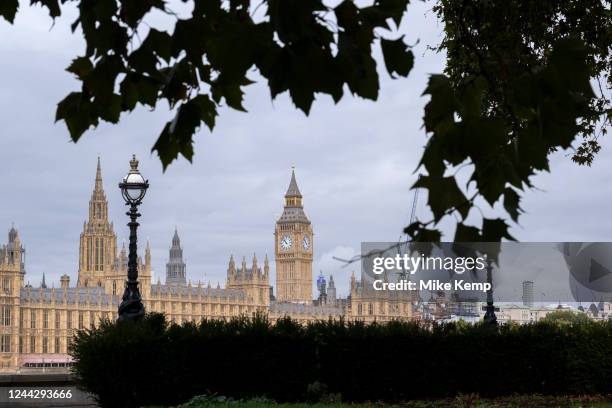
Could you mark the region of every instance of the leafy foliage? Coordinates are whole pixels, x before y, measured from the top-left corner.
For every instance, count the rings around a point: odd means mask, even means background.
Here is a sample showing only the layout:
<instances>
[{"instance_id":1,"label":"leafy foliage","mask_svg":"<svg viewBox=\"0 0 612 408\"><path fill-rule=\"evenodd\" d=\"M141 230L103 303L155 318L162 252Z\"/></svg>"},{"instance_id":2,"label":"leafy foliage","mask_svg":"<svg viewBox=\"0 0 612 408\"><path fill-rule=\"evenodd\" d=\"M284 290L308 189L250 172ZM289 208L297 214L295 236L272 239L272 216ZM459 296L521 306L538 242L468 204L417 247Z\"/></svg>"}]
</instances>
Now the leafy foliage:
<instances>
[{"instance_id":1,"label":"leafy foliage","mask_svg":"<svg viewBox=\"0 0 612 408\"><path fill-rule=\"evenodd\" d=\"M576 139L583 138L573 157L574 162L589 165L600 148L597 138L605 133L612 117L609 93L612 86L612 13L610 0L522 2L478 0L441 0L433 7L444 24L445 37L437 49L447 54L445 75L432 75L425 93L431 97L425 108L424 123L426 131L431 135L420 163L432 181L426 186L415 184L428 190L429 204L435 218L428 222L418 221L404 229L414 240L427 239L437 234L431 227L447 216L457 216L454 240L489 241L512 238L508 232L509 225L502 219L489 219L483 214L481 226L465 226L466 216L481 198L493 207L499 201L513 222L517 222L522 209L520 205L522 191L533 186L531 179L538 171L549 171L549 155L558 150L572 148ZM465 190L472 191L464 201L458 194L453 180L457 171L465 167L471 168L472 172ZM590 82L598 83L598 95L593 92ZM446 186L452 186L447 194L440 193ZM455 168L455 174L447 174Z\"/></svg>"},{"instance_id":2,"label":"leafy foliage","mask_svg":"<svg viewBox=\"0 0 612 408\"><path fill-rule=\"evenodd\" d=\"M503 238L512 239L504 220L483 218L481 227L467 227L464 223L477 198L482 197L491 207L500 199L512 219L516 222L521 211L519 191L532 186L531 178L537 171L547 171L550 151L569 148L581 128L579 120L589 115L594 94L590 85L590 70L587 64L587 49L583 41L572 38L563 38L556 43L545 64L531 69L506 80L503 97L507 112L490 108L488 96L497 83L489 77L486 69L463 80L460 87L445 75L432 75L425 93L431 97L425 108L424 121L426 130L431 136L424 151L420 165L429 173L413 186L428 189L429 205L435 217L428 223L417 222L405 230L416 241L421 230L440 221L446 215L457 214L458 218L455 240L498 241ZM472 171L467 187L474 187L474 192L468 199L457 186L455 175L448 175L446 170L470 165Z\"/></svg>"},{"instance_id":3,"label":"leafy foliage","mask_svg":"<svg viewBox=\"0 0 612 408\"><path fill-rule=\"evenodd\" d=\"M608 394L612 391L609 379L612 374L612 323L588 321L563 325L543 323L494 327L482 325L456 324L426 327L411 323L394 322L368 325L358 322L322 321L303 326L289 319L282 319L273 325L263 317L225 321L203 321L199 324L169 325L162 315L152 314L137 322L104 323L98 328L79 332L71 352L76 361L75 369L80 386L96 395L102 407L174 405L187 401L195 395L218 395L238 399L261 397L271 398L280 402L309 400L315 387L348 402L369 401L397 402L420 398L452 397L460 393L478 393L483 396L498 396L518 393L554 395Z\"/></svg>"},{"instance_id":4,"label":"leafy foliage","mask_svg":"<svg viewBox=\"0 0 612 408\"><path fill-rule=\"evenodd\" d=\"M527 408L555 407L560 408L609 408L612 404L612 397L598 396L582 396L578 397L529 395L513 395L493 399L481 397L475 394L461 394L451 398L428 400L417 400L403 401L397 405L403 408ZM177 406L177 408L207 408L211 407L256 408L305 408L305 403L288 403L280 404L270 400L262 400L258 398L241 401L237 401L221 397L197 396L187 403ZM374 402L365 402L361 404L348 403L330 402L306 405L312 408L377 408L382 404Z\"/></svg>"},{"instance_id":5,"label":"leafy foliage","mask_svg":"<svg viewBox=\"0 0 612 408\"><path fill-rule=\"evenodd\" d=\"M520 126L521 117L515 115L513 101L509 100L519 89L513 90L514 85L512 80L547 64L557 41L570 37L583 40L585 48L584 59L575 63L584 62L590 78L598 85L599 95L589 97L589 109L579 121L579 130L584 140L575 152L573 160L580 164L590 165L599 148L598 137L606 133L606 126L610 125L612 74L612 13L610 0L559 0L527 2L469 0L440 0L434 8L445 24L445 37L439 48L447 53L446 73L456 89L463 89L474 76L486 75L488 82L483 109L504 117L514 125ZM573 62L567 61L569 67Z\"/></svg>"},{"instance_id":6,"label":"leafy foliage","mask_svg":"<svg viewBox=\"0 0 612 408\"><path fill-rule=\"evenodd\" d=\"M577 313L573 311L569 310L559 310L547 314L542 320L545 322L554 324L563 325L567 325L585 323L590 319L583 313Z\"/></svg>"},{"instance_id":7,"label":"leafy foliage","mask_svg":"<svg viewBox=\"0 0 612 408\"><path fill-rule=\"evenodd\" d=\"M70 93L57 105L56 120L64 121L75 143L88 130L103 121L117 123L122 115L141 105L154 109L163 100L174 111L174 117L166 123L153 147L165 168L180 155L193 160L193 136L203 124L211 130L223 105L244 112L243 89L251 83L250 73L257 70L267 82L272 99L286 91L297 108L308 115L317 94L329 95L338 103L347 88L354 95L376 101L380 89L373 46L379 43L386 68L392 78L407 76L414 65L414 56L404 40L396 34L409 0L373 0L370 5L358 6L353 1L345 0L333 7L320 0L264 0L257 6L246 0L192 0L193 10L187 18L175 16L164 0L30 0L48 9L51 17L60 16L62 3L77 3L79 14L71 29L81 28L86 44L85 52L67 68L82 84L81 90ZM418 220L404 230L414 241L439 241L442 237L438 224L447 217L456 217L455 240L494 241L511 238L506 220L483 215L481 225L466 225L469 214L483 200L491 206L500 205L515 224L519 220L523 190L532 187L533 174L549 170L549 154L561 149L574 149L573 161L589 165L600 148L598 137L604 134L612 119L609 91L612 87L612 0L556 0L523 2L480 0L437 0L433 8L444 25L444 38L437 49L447 54L446 72L431 76L424 94L430 98L425 108L423 120L429 139L419 165L426 173L414 186L428 190L428 203L434 218L429 221ZM151 12L160 12L177 17L173 29L167 32L148 27L147 20ZM13 23L19 2L5 0L0 4L0 16ZM466 167L473 169L466 187L458 185L457 171ZM591 83L599 85L597 94L592 90ZM391 31L389 38L380 34Z\"/></svg>"},{"instance_id":8,"label":"leafy foliage","mask_svg":"<svg viewBox=\"0 0 612 408\"><path fill-rule=\"evenodd\" d=\"M267 80L272 98L287 91L297 108L308 114L317 94L328 94L337 102L342 98L345 84L354 95L374 100L378 97L379 83L372 47L379 37L378 29L391 30L390 21L400 25L408 0L375 0L371 6L359 7L349 0L345 0L333 8L324 4L322 0L268 0L262 3L266 9L264 18L254 19L255 9L248 0L232 0L194 1L191 17L177 18L172 33L147 28L147 15L154 10L172 14L164 0L135 1L131 0L79 0L79 18L72 24L72 29L81 28L86 42L86 54L75 59L67 69L82 82L82 90L70 94L58 104L56 120L65 122L73 141L78 141L85 131L98 125L101 120L117 124L122 113L132 111L138 104L154 108L163 99L175 112L174 118L167 122L153 147L165 168L180 155L191 161L193 156L193 136L203 123L212 131L220 107L224 104L233 109L243 111L243 88L252 83L247 74L255 68ZM388 71L393 76L407 76L413 65L413 55L402 39L388 40L382 38L382 50ZM52 17L58 16L61 12L58 0L32 0L48 8ZM0 14L12 23L17 5L17 0L2 5Z\"/></svg>"}]
</instances>

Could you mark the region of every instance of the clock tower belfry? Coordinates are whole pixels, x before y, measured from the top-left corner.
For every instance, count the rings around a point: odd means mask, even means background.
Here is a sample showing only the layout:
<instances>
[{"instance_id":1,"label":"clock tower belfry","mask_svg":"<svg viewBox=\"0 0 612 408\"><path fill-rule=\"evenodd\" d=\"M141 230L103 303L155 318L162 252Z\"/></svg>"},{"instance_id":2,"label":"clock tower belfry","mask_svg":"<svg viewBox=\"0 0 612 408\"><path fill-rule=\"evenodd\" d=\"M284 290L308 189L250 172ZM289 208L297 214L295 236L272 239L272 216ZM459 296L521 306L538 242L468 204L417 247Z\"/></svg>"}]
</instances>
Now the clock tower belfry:
<instances>
[{"instance_id":1,"label":"clock tower belfry","mask_svg":"<svg viewBox=\"0 0 612 408\"><path fill-rule=\"evenodd\" d=\"M301 194L296 181L294 168L292 170L290 183L286 193L283 213L276 223L275 233L276 288L278 301L306 303L312 303L312 270L313 248L313 234L311 222L304 213Z\"/></svg>"}]
</instances>

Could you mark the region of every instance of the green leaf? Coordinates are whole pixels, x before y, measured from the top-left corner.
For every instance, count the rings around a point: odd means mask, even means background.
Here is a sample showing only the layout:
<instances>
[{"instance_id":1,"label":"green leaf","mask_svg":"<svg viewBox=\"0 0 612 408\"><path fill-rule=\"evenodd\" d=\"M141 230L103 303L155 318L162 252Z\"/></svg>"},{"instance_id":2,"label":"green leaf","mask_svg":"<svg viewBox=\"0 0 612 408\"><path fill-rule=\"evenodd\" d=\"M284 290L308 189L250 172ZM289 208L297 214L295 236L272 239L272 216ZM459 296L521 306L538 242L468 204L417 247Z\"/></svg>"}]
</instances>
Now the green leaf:
<instances>
[{"instance_id":1,"label":"green leaf","mask_svg":"<svg viewBox=\"0 0 612 408\"><path fill-rule=\"evenodd\" d=\"M504 168L500 164L494 160L487 160L482 162L474 161L475 166L475 170L470 179L476 181L479 193L492 207L504 191L507 180L507 176L504 172Z\"/></svg>"},{"instance_id":2,"label":"green leaf","mask_svg":"<svg viewBox=\"0 0 612 408\"><path fill-rule=\"evenodd\" d=\"M114 93L109 96L105 96L101 98L95 98L94 105L99 113L100 118L108 122L113 123L118 123L122 109L122 97Z\"/></svg>"},{"instance_id":3,"label":"green leaf","mask_svg":"<svg viewBox=\"0 0 612 408\"><path fill-rule=\"evenodd\" d=\"M504 196L504 207L508 213L511 217L513 221L517 221L520 213L522 211L519 204L520 202L520 197L517 192L513 189L509 187L505 189Z\"/></svg>"},{"instance_id":4,"label":"green leaf","mask_svg":"<svg viewBox=\"0 0 612 408\"><path fill-rule=\"evenodd\" d=\"M463 119L474 118L478 120L485 119L493 120L490 118L485 118L481 117L482 111L483 100L485 96L485 92L487 81L481 76L470 79L466 81L468 85L463 89L460 98L460 114Z\"/></svg>"},{"instance_id":5,"label":"green leaf","mask_svg":"<svg viewBox=\"0 0 612 408\"><path fill-rule=\"evenodd\" d=\"M93 108L91 103L81 92L73 92L68 95L58 104L56 112L56 122L62 120L66 123L68 129L72 140L76 143L85 131L91 126L95 127L99 123L96 117L93 113Z\"/></svg>"},{"instance_id":6,"label":"green leaf","mask_svg":"<svg viewBox=\"0 0 612 408\"><path fill-rule=\"evenodd\" d=\"M483 241L488 242L497 242L504 238L511 240L516 240L508 233L508 225L502 218L492 219L484 218L483 221L482 233L482 237Z\"/></svg>"},{"instance_id":7,"label":"green leaf","mask_svg":"<svg viewBox=\"0 0 612 408\"><path fill-rule=\"evenodd\" d=\"M587 64L589 51L583 40L574 37L560 38L554 45L549 61L550 66L558 72L562 83L565 88L583 93L590 98L594 95L590 82L591 67Z\"/></svg>"},{"instance_id":8,"label":"green leaf","mask_svg":"<svg viewBox=\"0 0 612 408\"><path fill-rule=\"evenodd\" d=\"M149 106L153 108L156 106L158 93L162 84L159 82L145 75L131 73L126 75L120 85L120 92L123 99L123 105L126 110L133 110L137 103Z\"/></svg>"},{"instance_id":9,"label":"green leaf","mask_svg":"<svg viewBox=\"0 0 612 408\"><path fill-rule=\"evenodd\" d=\"M421 176L418 181L414 184L413 188L421 187L428 189L428 204L432 211L436 222L442 218L448 210L457 210L465 220L469 212L471 205L463 193L459 188L454 177Z\"/></svg>"},{"instance_id":10,"label":"green leaf","mask_svg":"<svg viewBox=\"0 0 612 408\"><path fill-rule=\"evenodd\" d=\"M176 115L173 121L167 123L152 149L158 153L164 170L168 167L169 164L177 158L179 154L183 155L187 160L192 161L193 155L193 136L200 125L202 121L212 130L215 124L216 110L216 106L207 95L201 94L185 103L180 106Z\"/></svg>"},{"instance_id":11,"label":"green leaf","mask_svg":"<svg viewBox=\"0 0 612 408\"><path fill-rule=\"evenodd\" d=\"M189 161L191 162L193 155L193 149L191 135L187 135L183 133L179 134L175 131L171 131L171 129L175 120L170 122L167 122L151 151L157 153L162 163L163 170L165 171L170 164L181 154Z\"/></svg>"},{"instance_id":12,"label":"green leaf","mask_svg":"<svg viewBox=\"0 0 612 408\"><path fill-rule=\"evenodd\" d=\"M423 224L419 222L414 222L405 228L404 231L407 234L412 238L412 241L419 242L439 242L441 238L441 232L438 230L425 228Z\"/></svg>"},{"instance_id":13,"label":"green leaf","mask_svg":"<svg viewBox=\"0 0 612 408\"><path fill-rule=\"evenodd\" d=\"M376 63L371 54L371 50L369 40L365 45L360 43L358 39L346 32L341 32L338 36L338 52L335 58L339 71L344 78L352 93L366 99L377 100L379 89L379 81L376 69Z\"/></svg>"},{"instance_id":14,"label":"green leaf","mask_svg":"<svg viewBox=\"0 0 612 408\"><path fill-rule=\"evenodd\" d=\"M218 104L222 98L224 98L228 106L238 111L247 112L242 103L244 93L241 88L240 83L235 83L224 81L215 81L211 87L211 90L213 98Z\"/></svg>"},{"instance_id":15,"label":"green leaf","mask_svg":"<svg viewBox=\"0 0 612 408\"><path fill-rule=\"evenodd\" d=\"M130 0L121 2L121 9L119 14L122 20L128 24L132 28L136 27L141 19L154 7L163 10L164 8L164 0Z\"/></svg>"},{"instance_id":16,"label":"green leaf","mask_svg":"<svg viewBox=\"0 0 612 408\"><path fill-rule=\"evenodd\" d=\"M302 84L298 82L290 85L289 92L291 99L297 108L303 111L308 116L314 99L314 92L310 89Z\"/></svg>"},{"instance_id":17,"label":"green leaf","mask_svg":"<svg viewBox=\"0 0 612 408\"><path fill-rule=\"evenodd\" d=\"M172 56L172 37L166 32L161 31L151 28L143 44L147 44L145 45L152 50L161 58L167 62L169 62Z\"/></svg>"},{"instance_id":18,"label":"green leaf","mask_svg":"<svg viewBox=\"0 0 612 408\"><path fill-rule=\"evenodd\" d=\"M208 128L212 131L215 125L215 120L217 115L216 104L206 95L202 94L197 96L192 100L200 107L200 117L202 121L206 124Z\"/></svg>"},{"instance_id":19,"label":"green leaf","mask_svg":"<svg viewBox=\"0 0 612 408\"><path fill-rule=\"evenodd\" d=\"M406 77L414 66L414 55L407 45L403 41L403 36L396 40L391 40L381 39L381 46L386 67L390 76L394 78L396 73L401 76Z\"/></svg>"},{"instance_id":20,"label":"green leaf","mask_svg":"<svg viewBox=\"0 0 612 408\"><path fill-rule=\"evenodd\" d=\"M477 227L472 226L468 226L462 223L457 223L454 241L457 242L478 242L482 240L481 236L480 231Z\"/></svg>"},{"instance_id":21,"label":"green leaf","mask_svg":"<svg viewBox=\"0 0 612 408\"><path fill-rule=\"evenodd\" d=\"M39 4L44 7L46 7L49 11L49 15L53 18L59 17L61 14L61 12L58 0L31 0L31 5ZM10 2L13 0L2 0L0 3L4 3L6 1ZM63 0L64 3L67 0Z\"/></svg>"},{"instance_id":22,"label":"green leaf","mask_svg":"<svg viewBox=\"0 0 612 408\"><path fill-rule=\"evenodd\" d=\"M158 95L161 84L149 77L145 76L140 76L136 81L136 85L138 92L138 101L143 104L150 106L153 108L155 107L158 99Z\"/></svg>"},{"instance_id":23,"label":"green leaf","mask_svg":"<svg viewBox=\"0 0 612 408\"><path fill-rule=\"evenodd\" d=\"M81 80L85 78L91 73L93 69L93 65L90 59L86 57L76 57L72 62L66 71L73 73Z\"/></svg>"},{"instance_id":24,"label":"green leaf","mask_svg":"<svg viewBox=\"0 0 612 408\"><path fill-rule=\"evenodd\" d=\"M442 151L442 146L444 142L443 138L433 135L428 141L423 152L419 166L423 165L431 176L442 176L446 168Z\"/></svg>"},{"instance_id":25,"label":"green leaf","mask_svg":"<svg viewBox=\"0 0 612 408\"><path fill-rule=\"evenodd\" d=\"M123 80L120 85L120 93L122 97L122 105L125 109L129 111L133 110L138 102L138 91L132 75L127 74Z\"/></svg>"},{"instance_id":26,"label":"green leaf","mask_svg":"<svg viewBox=\"0 0 612 408\"><path fill-rule=\"evenodd\" d=\"M115 55L109 55L99 59L94 68L83 79L83 83L84 87L91 95L96 96L109 97L114 93L116 82L118 76L125 71L122 59Z\"/></svg>"},{"instance_id":27,"label":"green leaf","mask_svg":"<svg viewBox=\"0 0 612 408\"><path fill-rule=\"evenodd\" d=\"M12 24L14 22L15 16L19 7L19 3L18 0L2 0L0 3L0 15L7 21Z\"/></svg>"},{"instance_id":28,"label":"green leaf","mask_svg":"<svg viewBox=\"0 0 612 408\"><path fill-rule=\"evenodd\" d=\"M430 95L431 99L425 106L424 124L426 132L435 132L440 125L454 122L454 115L456 108L455 96L451 86L449 78L444 75L431 75L423 95Z\"/></svg>"}]
</instances>

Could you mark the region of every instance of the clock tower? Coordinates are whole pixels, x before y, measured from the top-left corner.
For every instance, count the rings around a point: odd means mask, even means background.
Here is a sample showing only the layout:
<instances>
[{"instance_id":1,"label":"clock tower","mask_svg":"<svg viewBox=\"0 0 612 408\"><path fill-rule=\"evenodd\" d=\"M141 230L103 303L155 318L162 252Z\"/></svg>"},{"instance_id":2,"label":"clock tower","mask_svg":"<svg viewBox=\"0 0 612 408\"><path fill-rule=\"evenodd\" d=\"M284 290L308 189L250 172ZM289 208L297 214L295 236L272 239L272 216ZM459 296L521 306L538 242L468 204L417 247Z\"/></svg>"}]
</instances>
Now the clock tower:
<instances>
[{"instance_id":1,"label":"clock tower","mask_svg":"<svg viewBox=\"0 0 612 408\"><path fill-rule=\"evenodd\" d=\"M286 193L283 213L276 223L275 232L276 282L277 300L287 302L312 303L312 279L313 233L311 223L304 213L301 194L296 181L294 169L292 169L290 184Z\"/></svg>"}]
</instances>

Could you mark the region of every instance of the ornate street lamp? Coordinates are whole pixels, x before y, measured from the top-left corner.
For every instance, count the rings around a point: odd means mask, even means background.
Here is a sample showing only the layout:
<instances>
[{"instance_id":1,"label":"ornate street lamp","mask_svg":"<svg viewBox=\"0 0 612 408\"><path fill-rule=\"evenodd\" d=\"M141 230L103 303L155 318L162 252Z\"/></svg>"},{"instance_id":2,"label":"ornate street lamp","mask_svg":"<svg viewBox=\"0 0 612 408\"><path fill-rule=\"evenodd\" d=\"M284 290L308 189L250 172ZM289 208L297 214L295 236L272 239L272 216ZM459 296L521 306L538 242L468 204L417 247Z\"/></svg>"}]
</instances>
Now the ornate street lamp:
<instances>
[{"instance_id":1,"label":"ornate street lamp","mask_svg":"<svg viewBox=\"0 0 612 408\"><path fill-rule=\"evenodd\" d=\"M119 320L136 319L144 316L144 310L138 285L137 252L137 228L139 224L136 219L142 215L136 210L144 197L149 186L148 181L143 178L138 169L138 161L134 154L130 164L131 168L129 172L119 184L123 197L130 209L126 214L130 217L130 221L127 225L130 227L128 266L128 274L125 289L122 300L118 310Z\"/></svg>"}]
</instances>

